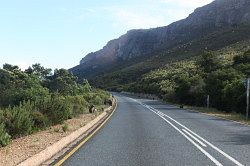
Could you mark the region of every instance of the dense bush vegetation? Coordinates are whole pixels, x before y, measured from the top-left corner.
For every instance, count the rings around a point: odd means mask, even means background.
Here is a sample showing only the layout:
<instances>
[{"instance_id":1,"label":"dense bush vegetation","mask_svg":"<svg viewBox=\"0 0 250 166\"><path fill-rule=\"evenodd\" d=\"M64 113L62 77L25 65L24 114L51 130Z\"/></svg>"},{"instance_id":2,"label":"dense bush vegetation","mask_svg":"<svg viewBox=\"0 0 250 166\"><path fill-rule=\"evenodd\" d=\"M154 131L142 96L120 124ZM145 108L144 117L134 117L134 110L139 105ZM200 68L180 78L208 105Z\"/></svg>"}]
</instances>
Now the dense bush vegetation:
<instances>
[{"instance_id":1,"label":"dense bush vegetation","mask_svg":"<svg viewBox=\"0 0 250 166\"><path fill-rule=\"evenodd\" d=\"M0 123L0 144L1 146L5 146L8 145L11 139L11 137L6 131L5 124L4 123Z\"/></svg>"},{"instance_id":2,"label":"dense bush vegetation","mask_svg":"<svg viewBox=\"0 0 250 166\"><path fill-rule=\"evenodd\" d=\"M244 82L245 79L250 76L250 51L248 51L243 54L236 56L232 59L228 59L210 52L205 53L196 59L177 62L169 65L165 68L156 70L144 75L139 81L128 86L126 90L135 92L156 94L165 100L177 103L200 106L205 106L206 102L206 96L210 94L210 102L211 106L223 111L230 112L236 112L244 114L245 113L246 97Z\"/></svg>"},{"instance_id":3,"label":"dense bush vegetation","mask_svg":"<svg viewBox=\"0 0 250 166\"><path fill-rule=\"evenodd\" d=\"M82 84L79 84L77 78L64 69L55 70L53 75L51 69L47 69L38 64L33 65L24 71L21 71L18 66L13 66L9 64L5 64L1 70L0 68L0 146L6 146L10 141L10 139L30 134L34 132L55 124L61 124L66 120L83 113L87 113L89 106L92 105L98 106L103 105L106 100L110 97L108 93L101 90L95 89L90 86L87 80L84 80Z\"/></svg>"}]
</instances>

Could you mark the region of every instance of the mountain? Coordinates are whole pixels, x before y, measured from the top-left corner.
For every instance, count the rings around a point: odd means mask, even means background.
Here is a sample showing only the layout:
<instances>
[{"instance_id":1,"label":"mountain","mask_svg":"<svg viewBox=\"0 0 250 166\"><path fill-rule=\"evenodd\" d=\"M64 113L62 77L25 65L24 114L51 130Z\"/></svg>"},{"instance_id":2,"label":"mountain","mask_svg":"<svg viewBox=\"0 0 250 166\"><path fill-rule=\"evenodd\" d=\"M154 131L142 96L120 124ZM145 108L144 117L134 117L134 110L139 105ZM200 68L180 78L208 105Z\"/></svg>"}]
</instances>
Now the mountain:
<instances>
[{"instance_id":1,"label":"mountain","mask_svg":"<svg viewBox=\"0 0 250 166\"><path fill-rule=\"evenodd\" d=\"M250 39L250 0L215 0L215 1L205 6L198 8L185 19L173 23L167 26L149 29L130 30L124 35L107 43L101 50L88 54L81 60L79 65L70 69L74 74L81 78L86 78L99 86L111 79L113 80L113 86L119 84L126 84L135 81L141 75L149 71L163 66L170 62L188 58L198 55L205 50L218 50L233 44Z\"/></svg>"}]
</instances>

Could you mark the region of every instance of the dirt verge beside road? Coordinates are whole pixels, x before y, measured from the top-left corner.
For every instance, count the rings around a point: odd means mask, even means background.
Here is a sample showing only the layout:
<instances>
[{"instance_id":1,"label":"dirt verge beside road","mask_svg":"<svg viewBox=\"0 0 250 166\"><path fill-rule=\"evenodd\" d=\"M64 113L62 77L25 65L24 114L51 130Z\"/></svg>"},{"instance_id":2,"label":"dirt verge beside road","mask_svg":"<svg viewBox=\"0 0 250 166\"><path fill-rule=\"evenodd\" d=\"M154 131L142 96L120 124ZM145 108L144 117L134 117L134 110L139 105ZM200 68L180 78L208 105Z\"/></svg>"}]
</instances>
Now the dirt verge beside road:
<instances>
[{"instance_id":1,"label":"dirt verge beside road","mask_svg":"<svg viewBox=\"0 0 250 166\"><path fill-rule=\"evenodd\" d=\"M111 108L105 109L103 113L97 112L93 114L84 114L72 119L67 120L64 124L60 125L53 126L46 130L27 136L19 138L13 140L11 144L5 147L0 148L0 166L11 166L16 165L24 161L29 161L26 159L32 159L32 157L36 156L40 153L46 149L49 149L55 144L63 139L65 139L76 132L82 128L84 128L82 131L84 132L91 127L90 123L96 122L96 118L100 120L100 116L104 113L109 111ZM49 152L43 155L51 155ZM73 141L68 139L69 143ZM34 163L31 164L34 165ZM61 149L56 149L59 150Z\"/></svg>"}]
</instances>

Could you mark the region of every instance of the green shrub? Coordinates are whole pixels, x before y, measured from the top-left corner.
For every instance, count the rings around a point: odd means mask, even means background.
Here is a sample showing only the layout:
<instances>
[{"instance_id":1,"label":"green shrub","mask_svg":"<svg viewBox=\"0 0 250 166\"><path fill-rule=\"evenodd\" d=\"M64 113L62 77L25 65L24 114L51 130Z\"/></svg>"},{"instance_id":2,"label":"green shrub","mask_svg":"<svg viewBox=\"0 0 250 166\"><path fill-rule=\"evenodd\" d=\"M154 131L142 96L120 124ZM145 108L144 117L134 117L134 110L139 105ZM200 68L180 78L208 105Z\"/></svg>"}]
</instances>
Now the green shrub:
<instances>
[{"instance_id":1,"label":"green shrub","mask_svg":"<svg viewBox=\"0 0 250 166\"><path fill-rule=\"evenodd\" d=\"M6 131L4 123L0 123L0 147L3 146L5 146L9 144L11 140L11 137Z\"/></svg>"},{"instance_id":2,"label":"green shrub","mask_svg":"<svg viewBox=\"0 0 250 166\"><path fill-rule=\"evenodd\" d=\"M86 113L88 109L89 105L89 103L85 100L83 96L77 95L79 96L67 96L66 99L70 104L72 109L73 116L76 116L80 114Z\"/></svg>"},{"instance_id":3,"label":"green shrub","mask_svg":"<svg viewBox=\"0 0 250 166\"><path fill-rule=\"evenodd\" d=\"M63 97L60 97L56 95L48 99L45 99L35 104L37 104L38 110L48 117L49 120L51 124L58 124L63 122L63 121L68 119L72 117L72 109L69 102Z\"/></svg>"},{"instance_id":4,"label":"green shrub","mask_svg":"<svg viewBox=\"0 0 250 166\"><path fill-rule=\"evenodd\" d=\"M87 102L91 105L103 105L105 100L108 100L110 96L109 94L100 90L96 90L95 92L91 93L87 93L83 95L83 96Z\"/></svg>"},{"instance_id":5,"label":"green shrub","mask_svg":"<svg viewBox=\"0 0 250 166\"><path fill-rule=\"evenodd\" d=\"M4 115L4 111L2 110L0 110L0 123L5 121Z\"/></svg>"},{"instance_id":6,"label":"green shrub","mask_svg":"<svg viewBox=\"0 0 250 166\"><path fill-rule=\"evenodd\" d=\"M222 91L222 100L225 105L224 110L228 112L235 112L245 114L246 110L245 108L246 104L246 97L244 91L245 93L245 88L242 79L237 79L227 83Z\"/></svg>"},{"instance_id":7,"label":"green shrub","mask_svg":"<svg viewBox=\"0 0 250 166\"><path fill-rule=\"evenodd\" d=\"M63 132L65 132L69 130L69 127L67 123L64 123L62 127Z\"/></svg>"},{"instance_id":8,"label":"green shrub","mask_svg":"<svg viewBox=\"0 0 250 166\"><path fill-rule=\"evenodd\" d=\"M54 74L51 73L51 69L47 69L38 64L33 65L23 72L19 68L18 66L13 66L9 64L5 64L2 70L0 68L0 121L1 127L0 134L1 144L5 145L9 137L6 133L10 134L13 138L29 134L35 131L37 131L51 125L62 123L66 120L80 114L87 112L90 104L101 105L109 95L105 92L101 90L97 90L91 87L87 80L83 80L83 84L79 84L77 78L71 73L65 69L54 70Z\"/></svg>"},{"instance_id":9,"label":"green shrub","mask_svg":"<svg viewBox=\"0 0 250 166\"><path fill-rule=\"evenodd\" d=\"M27 74L21 71L12 72L8 72L3 70L0 70L0 74L1 78L0 83L0 88L1 94L0 92L0 97L2 100L0 102L0 106L4 107L13 106L17 106L21 102L29 100L34 101L38 98L47 96L49 93L48 89L43 87L41 84L40 79L34 76L30 75Z\"/></svg>"},{"instance_id":10,"label":"green shrub","mask_svg":"<svg viewBox=\"0 0 250 166\"><path fill-rule=\"evenodd\" d=\"M245 64L250 63L250 50L248 50L248 51L241 55L237 56L236 55L233 59L234 63L233 62L234 65Z\"/></svg>"},{"instance_id":11,"label":"green shrub","mask_svg":"<svg viewBox=\"0 0 250 166\"><path fill-rule=\"evenodd\" d=\"M31 116L31 112L33 108L31 103L30 102L26 102L26 103L21 104L18 106L11 108L6 109L5 112L5 119L6 128L8 132L12 137L16 137L29 134L31 133L33 126L33 121Z\"/></svg>"},{"instance_id":12,"label":"green shrub","mask_svg":"<svg viewBox=\"0 0 250 166\"><path fill-rule=\"evenodd\" d=\"M48 117L47 117L42 113L38 111L33 111L32 113L32 117L34 124L35 129L40 130L38 129L42 129L48 126L49 125L49 121Z\"/></svg>"},{"instance_id":13,"label":"green shrub","mask_svg":"<svg viewBox=\"0 0 250 166\"><path fill-rule=\"evenodd\" d=\"M99 96L95 96L91 101L92 104L97 105L102 105L103 103L103 101L101 97Z\"/></svg>"}]
</instances>

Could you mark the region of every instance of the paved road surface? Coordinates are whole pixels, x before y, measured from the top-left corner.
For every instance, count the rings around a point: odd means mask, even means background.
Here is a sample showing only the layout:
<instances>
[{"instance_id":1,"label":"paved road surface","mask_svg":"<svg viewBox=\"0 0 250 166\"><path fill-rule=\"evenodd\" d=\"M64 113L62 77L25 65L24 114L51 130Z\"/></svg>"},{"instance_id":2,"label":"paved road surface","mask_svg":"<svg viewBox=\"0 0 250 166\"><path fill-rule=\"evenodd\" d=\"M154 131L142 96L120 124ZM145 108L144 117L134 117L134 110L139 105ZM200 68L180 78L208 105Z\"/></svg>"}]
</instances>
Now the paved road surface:
<instances>
[{"instance_id":1,"label":"paved road surface","mask_svg":"<svg viewBox=\"0 0 250 166\"><path fill-rule=\"evenodd\" d=\"M245 126L234 122L228 121L194 112L177 108L177 107L157 101L129 97L117 94L118 104L117 110L106 125L100 131L75 153L63 164L67 166L156 166L168 165L173 166L184 166L188 165L192 166L223 165L227 166L236 165L250 165L250 127Z\"/></svg>"}]
</instances>

